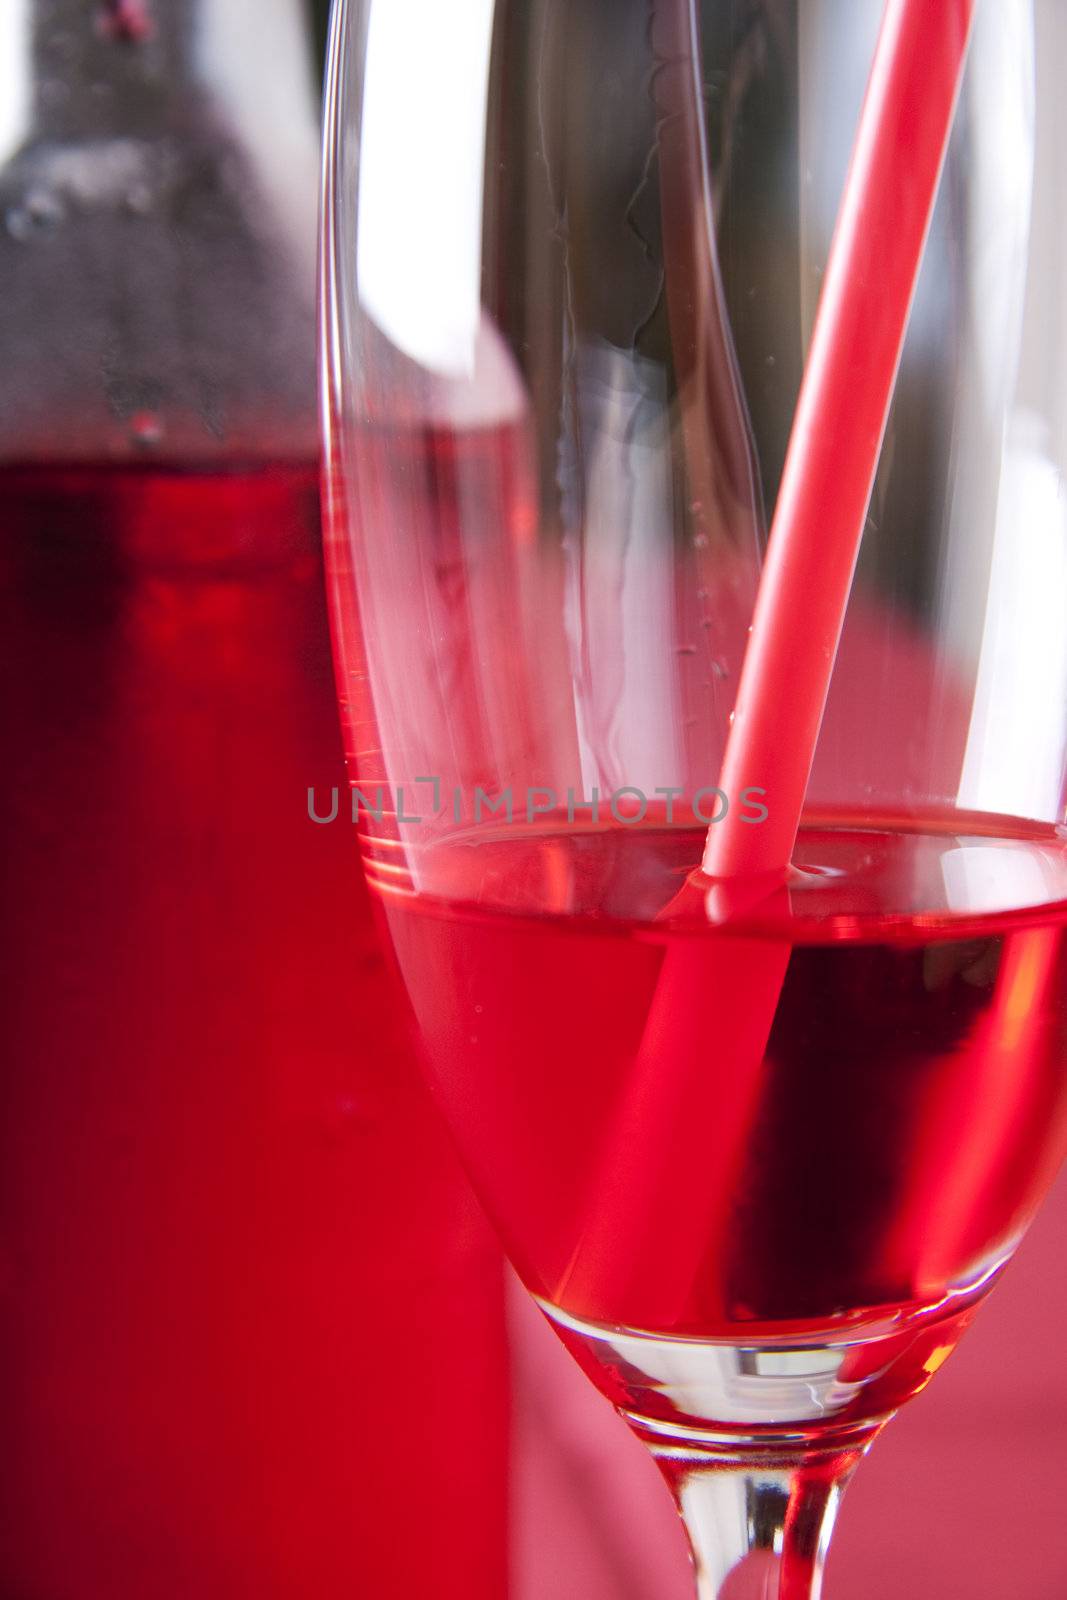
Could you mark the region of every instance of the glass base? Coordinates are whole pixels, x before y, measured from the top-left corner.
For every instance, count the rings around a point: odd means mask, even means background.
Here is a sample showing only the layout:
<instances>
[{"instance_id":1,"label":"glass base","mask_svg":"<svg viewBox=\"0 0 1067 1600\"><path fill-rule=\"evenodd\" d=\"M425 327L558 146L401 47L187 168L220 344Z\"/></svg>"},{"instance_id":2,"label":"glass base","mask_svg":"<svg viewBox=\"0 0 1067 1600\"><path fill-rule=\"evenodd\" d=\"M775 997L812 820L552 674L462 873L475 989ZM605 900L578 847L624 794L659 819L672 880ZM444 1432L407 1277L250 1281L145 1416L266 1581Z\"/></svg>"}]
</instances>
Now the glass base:
<instances>
[{"instance_id":1,"label":"glass base","mask_svg":"<svg viewBox=\"0 0 1067 1600\"><path fill-rule=\"evenodd\" d=\"M788 1339L755 1339L750 1343L672 1337L585 1322L538 1298L537 1303L585 1372L647 1442L671 1440L705 1452L743 1447L792 1452L809 1448L862 1448L904 1401L922 1389L953 1349L975 1309L970 1303L947 1314L905 1322L889 1320L863 1330L825 1331Z\"/></svg>"},{"instance_id":2,"label":"glass base","mask_svg":"<svg viewBox=\"0 0 1067 1600\"><path fill-rule=\"evenodd\" d=\"M855 1468L896 1406L884 1402L921 1387L959 1336L962 1315L904 1328L883 1325L872 1337L823 1337L742 1345L723 1341L672 1338L584 1322L539 1299L538 1303L571 1353L649 1449L674 1498L689 1540L698 1600L818 1600L825 1554L841 1495Z\"/></svg>"}]
</instances>

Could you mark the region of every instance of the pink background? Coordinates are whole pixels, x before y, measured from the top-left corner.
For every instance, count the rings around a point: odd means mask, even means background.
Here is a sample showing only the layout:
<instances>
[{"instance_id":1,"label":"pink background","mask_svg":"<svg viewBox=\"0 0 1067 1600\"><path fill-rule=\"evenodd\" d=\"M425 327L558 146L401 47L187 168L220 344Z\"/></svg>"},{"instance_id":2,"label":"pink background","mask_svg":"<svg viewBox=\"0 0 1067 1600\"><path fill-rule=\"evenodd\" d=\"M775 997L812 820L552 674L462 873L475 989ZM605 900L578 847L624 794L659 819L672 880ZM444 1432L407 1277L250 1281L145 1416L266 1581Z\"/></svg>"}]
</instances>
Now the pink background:
<instances>
[{"instance_id":1,"label":"pink background","mask_svg":"<svg viewBox=\"0 0 1067 1600\"><path fill-rule=\"evenodd\" d=\"M1067 1428L1067 1360L1063 1331L1067 1321L1067 1176L1065 1172L1004 1278L989 1298L962 1344L925 1393L901 1413L876 1444L843 1502L825 1587L825 1600L1001 1600L1013 1593L1031 1600L1063 1600L1067 1593L1067 1465L1062 1454ZM516 1410L514 1437L512 1600L694 1600L681 1531L657 1472L623 1425L572 1364L536 1311L514 1291Z\"/></svg>"}]
</instances>

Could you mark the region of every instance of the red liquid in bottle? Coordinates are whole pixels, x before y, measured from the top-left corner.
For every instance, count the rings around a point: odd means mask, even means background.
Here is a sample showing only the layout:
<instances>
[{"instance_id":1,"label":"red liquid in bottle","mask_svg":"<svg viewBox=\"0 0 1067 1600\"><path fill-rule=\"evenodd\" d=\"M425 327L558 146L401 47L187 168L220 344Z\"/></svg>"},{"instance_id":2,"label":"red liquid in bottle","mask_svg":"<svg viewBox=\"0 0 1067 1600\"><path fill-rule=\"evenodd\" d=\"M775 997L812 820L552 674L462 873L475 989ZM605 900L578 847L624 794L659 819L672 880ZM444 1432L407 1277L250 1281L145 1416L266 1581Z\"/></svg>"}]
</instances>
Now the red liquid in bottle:
<instances>
[{"instance_id":1,"label":"red liquid in bottle","mask_svg":"<svg viewBox=\"0 0 1067 1600\"><path fill-rule=\"evenodd\" d=\"M342 783L318 549L316 472L306 468L213 475L140 470L9 468L0 477L3 579L5 808L4 983L7 1039L0 1083L0 1379L5 1441L0 1479L0 1592L49 1600L394 1596L498 1597L504 1592L505 1370L499 1258L417 1083L403 1009L375 937L350 827L309 822L306 790Z\"/></svg>"}]
</instances>

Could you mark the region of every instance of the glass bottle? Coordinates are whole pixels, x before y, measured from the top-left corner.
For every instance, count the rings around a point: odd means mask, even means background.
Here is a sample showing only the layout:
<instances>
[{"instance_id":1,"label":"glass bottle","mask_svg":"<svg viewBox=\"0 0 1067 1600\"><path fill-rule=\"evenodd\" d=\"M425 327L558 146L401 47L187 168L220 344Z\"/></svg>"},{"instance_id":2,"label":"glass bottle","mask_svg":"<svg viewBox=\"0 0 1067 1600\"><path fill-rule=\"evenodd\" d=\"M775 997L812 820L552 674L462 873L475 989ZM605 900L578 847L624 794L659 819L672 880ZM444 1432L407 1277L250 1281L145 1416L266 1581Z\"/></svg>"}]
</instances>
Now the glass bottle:
<instances>
[{"instance_id":1,"label":"glass bottle","mask_svg":"<svg viewBox=\"0 0 1067 1600\"><path fill-rule=\"evenodd\" d=\"M56 1600L408 1595L497 1599L504 1592L506 1379L501 1263L416 1082L404 1014L374 934L344 808L330 825L314 824L341 778L319 560L313 317L317 140L304 11L297 0L25 0L0 11L0 506L5 693L2 697L5 1041L0 1114L0 1593ZM396 1485L416 1459L425 1492L418 1540L402 1537Z\"/></svg>"}]
</instances>

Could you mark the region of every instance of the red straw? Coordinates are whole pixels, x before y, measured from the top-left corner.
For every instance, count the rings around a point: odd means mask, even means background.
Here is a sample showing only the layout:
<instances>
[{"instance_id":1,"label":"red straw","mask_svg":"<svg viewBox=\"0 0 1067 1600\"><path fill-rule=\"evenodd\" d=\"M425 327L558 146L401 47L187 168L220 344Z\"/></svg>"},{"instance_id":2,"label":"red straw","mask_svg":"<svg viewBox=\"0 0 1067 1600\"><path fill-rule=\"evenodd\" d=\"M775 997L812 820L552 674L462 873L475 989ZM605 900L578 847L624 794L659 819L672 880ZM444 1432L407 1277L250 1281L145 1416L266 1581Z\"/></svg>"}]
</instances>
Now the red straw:
<instances>
[{"instance_id":1,"label":"red straw","mask_svg":"<svg viewBox=\"0 0 1067 1600\"><path fill-rule=\"evenodd\" d=\"M760 873L762 882L719 886L724 921L751 895L769 892L765 875L789 864L868 503L903 338L956 100L974 0L888 0L832 249L759 592L721 784L732 795L747 785L766 786L769 817L761 826L733 826L734 810L710 829L704 869L714 875ZM579 1310L590 1297L643 1311L646 1326L671 1326L687 1303L704 1262L714 1257L732 1225L741 1162L767 1086L762 1064L791 952L787 940L734 940L726 934L715 942L715 958L686 940L666 952L640 1045L624 1082L591 1179L576 1248L557 1294ZM708 1169L706 1127L713 1110L716 1149L733 1154ZM681 37L663 28L664 39L684 62ZM710 1046L716 1071L706 1070Z\"/></svg>"},{"instance_id":2,"label":"red straw","mask_svg":"<svg viewBox=\"0 0 1067 1600\"><path fill-rule=\"evenodd\" d=\"M731 796L750 786L764 787L769 816L759 827L740 822L737 807L710 829L703 864L709 877L786 872L793 850L885 429L904 336L957 99L975 0L888 0L840 210L791 436L720 783Z\"/></svg>"}]
</instances>

